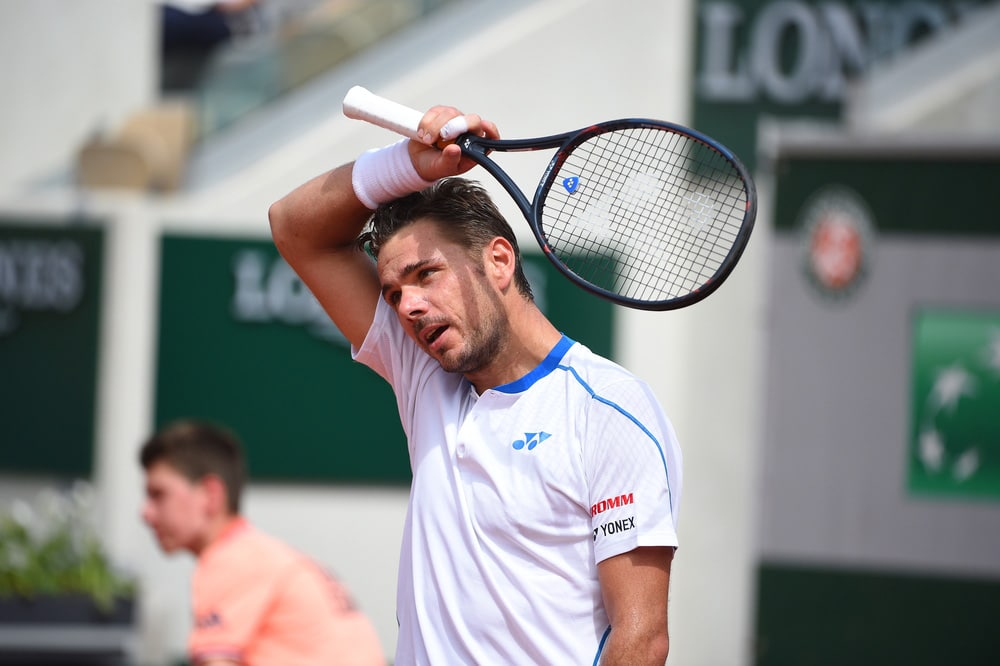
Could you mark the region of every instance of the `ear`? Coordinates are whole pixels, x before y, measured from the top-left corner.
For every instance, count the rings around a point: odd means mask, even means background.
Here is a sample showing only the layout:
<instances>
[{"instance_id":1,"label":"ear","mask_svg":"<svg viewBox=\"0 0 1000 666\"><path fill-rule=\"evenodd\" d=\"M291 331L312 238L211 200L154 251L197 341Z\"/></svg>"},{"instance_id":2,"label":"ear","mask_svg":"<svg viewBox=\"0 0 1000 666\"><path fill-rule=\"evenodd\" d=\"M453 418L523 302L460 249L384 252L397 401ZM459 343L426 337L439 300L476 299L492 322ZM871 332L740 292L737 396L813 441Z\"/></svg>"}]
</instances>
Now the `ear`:
<instances>
[{"instance_id":1,"label":"ear","mask_svg":"<svg viewBox=\"0 0 1000 666\"><path fill-rule=\"evenodd\" d=\"M513 282L516 262L516 254L512 245L507 239L497 236L484 249L487 273L494 281L502 292L506 292Z\"/></svg>"},{"instance_id":2,"label":"ear","mask_svg":"<svg viewBox=\"0 0 1000 666\"><path fill-rule=\"evenodd\" d=\"M227 488L221 477L215 474L208 474L200 480L207 499L210 512L215 515L228 515L229 513L227 494Z\"/></svg>"}]
</instances>

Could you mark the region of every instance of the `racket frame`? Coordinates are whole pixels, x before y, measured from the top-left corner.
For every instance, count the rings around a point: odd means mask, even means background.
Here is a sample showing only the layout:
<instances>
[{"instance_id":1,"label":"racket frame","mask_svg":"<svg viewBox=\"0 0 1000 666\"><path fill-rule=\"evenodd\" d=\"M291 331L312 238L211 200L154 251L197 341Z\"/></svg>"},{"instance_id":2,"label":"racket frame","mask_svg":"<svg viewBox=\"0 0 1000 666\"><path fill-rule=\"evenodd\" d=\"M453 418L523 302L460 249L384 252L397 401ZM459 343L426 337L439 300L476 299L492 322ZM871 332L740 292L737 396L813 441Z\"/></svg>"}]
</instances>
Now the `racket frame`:
<instances>
[{"instance_id":1,"label":"racket frame","mask_svg":"<svg viewBox=\"0 0 1000 666\"><path fill-rule=\"evenodd\" d=\"M696 303L715 291L731 273L747 245L756 218L757 195L753 180L740 160L727 148L710 137L693 129L665 121L642 118L624 118L594 124L577 130L542 137L518 139L490 139L467 132L454 139L463 154L484 168L509 194L524 216L542 252L558 271L582 289L617 304L636 309L658 311L677 309ZM574 148L592 138L615 130L643 128L670 132L690 138L722 156L734 169L742 183L746 202L743 221L729 251L712 276L696 289L684 295L656 301L633 298L600 287L583 278L561 261L548 242L541 224L544 201L558 171ZM347 117L371 123L415 140L423 113L374 94L360 86L353 86L343 100L343 112ZM556 151L543 173L531 201L509 175L488 155L492 152L526 152L552 149Z\"/></svg>"},{"instance_id":2,"label":"racket frame","mask_svg":"<svg viewBox=\"0 0 1000 666\"><path fill-rule=\"evenodd\" d=\"M716 290L731 273L745 250L756 219L757 194L754 182L742 162L727 148L703 133L674 123L646 118L624 118L601 122L573 131L541 137L522 139L490 139L467 133L460 135L455 141L465 155L487 170L512 198L524 216L543 254L559 272L585 291L629 308L652 311L661 311L682 308L702 300ZM746 198L746 208L743 222L728 254L712 276L697 289L679 297L656 301L632 298L597 286L577 274L553 252L541 224L544 200L560 167L575 147L599 135L618 130L643 128L667 131L686 136L721 154L735 169L743 185ZM531 201L509 175L489 156L490 152L524 152L556 149L544 171Z\"/></svg>"}]
</instances>

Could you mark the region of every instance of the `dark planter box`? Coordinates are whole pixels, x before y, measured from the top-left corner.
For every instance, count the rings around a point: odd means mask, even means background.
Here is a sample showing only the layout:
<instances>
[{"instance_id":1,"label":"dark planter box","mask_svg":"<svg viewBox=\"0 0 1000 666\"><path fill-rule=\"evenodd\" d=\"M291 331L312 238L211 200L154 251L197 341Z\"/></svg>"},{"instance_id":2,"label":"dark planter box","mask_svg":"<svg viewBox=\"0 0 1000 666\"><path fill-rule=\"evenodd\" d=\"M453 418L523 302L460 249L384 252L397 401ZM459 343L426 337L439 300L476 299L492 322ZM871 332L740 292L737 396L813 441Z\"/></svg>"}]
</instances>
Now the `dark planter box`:
<instances>
[{"instance_id":1,"label":"dark planter box","mask_svg":"<svg viewBox=\"0 0 1000 666\"><path fill-rule=\"evenodd\" d=\"M41 595L31 598L0 598L0 664L63 666L123 666L129 662L134 634L135 603L133 599L117 598L112 608L106 610L98 607L90 597L80 594L63 595Z\"/></svg>"}]
</instances>

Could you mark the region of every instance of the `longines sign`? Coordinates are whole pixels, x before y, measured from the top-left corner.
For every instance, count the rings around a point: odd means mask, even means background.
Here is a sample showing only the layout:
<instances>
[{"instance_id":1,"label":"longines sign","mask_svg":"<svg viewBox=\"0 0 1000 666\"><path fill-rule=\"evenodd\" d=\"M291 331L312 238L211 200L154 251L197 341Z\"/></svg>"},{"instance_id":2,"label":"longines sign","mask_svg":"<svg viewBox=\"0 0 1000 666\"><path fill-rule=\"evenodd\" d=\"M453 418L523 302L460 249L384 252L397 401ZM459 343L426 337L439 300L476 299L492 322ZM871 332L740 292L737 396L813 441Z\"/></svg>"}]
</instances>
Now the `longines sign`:
<instances>
[{"instance_id":1,"label":"longines sign","mask_svg":"<svg viewBox=\"0 0 1000 666\"><path fill-rule=\"evenodd\" d=\"M35 219L0 220L0 406L0 470L83 477L91 472L96 398L97 350L103 256L103 229L77 220L74 224L40 224Z\"/></svg>"},{"instance_id":2,"label":"longines sign","mask_svg":"<svg viewBox=\"0 0 1000 666\"><path fill-rule=\"evenodd\" d=\"M782 116L837 117L850 79L863 76L874 63L895 56L922 39L952 28L986 2L944 2L932 0L904 0L893 2L806 2L801 0L768 2L760 0L701 1L697 15L694 126L721 139L747 162L752 164L757 115L764 113Z\"/></svg>"},{"instance_id":3,"label":"longines sign","mask_svg":"<svg viewBox=\"0 0 1000 666\"><path fill-rule=\"evenodd\" d=\"M64 238L56 240L37 239L0 240L0 335L13 332L17 328L21 311L67 313L79 303L83 289L82 265L84 256L82 246L76 241Z\"/></svg>"}]
</instances>

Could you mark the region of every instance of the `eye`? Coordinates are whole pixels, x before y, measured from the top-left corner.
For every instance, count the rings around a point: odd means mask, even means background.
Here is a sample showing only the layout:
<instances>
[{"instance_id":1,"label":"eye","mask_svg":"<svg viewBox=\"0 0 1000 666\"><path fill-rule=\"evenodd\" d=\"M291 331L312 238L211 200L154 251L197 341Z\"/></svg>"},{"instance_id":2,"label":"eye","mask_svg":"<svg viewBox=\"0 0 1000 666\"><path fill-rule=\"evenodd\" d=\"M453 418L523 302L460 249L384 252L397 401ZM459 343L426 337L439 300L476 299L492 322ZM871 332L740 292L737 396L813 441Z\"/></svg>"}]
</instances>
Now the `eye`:
<instances>
[{"instance_id":1,"label":"eye","mask_svg":"<svg viewBox=\"0 0 1000 666\"><path fill-rule=\"evenodd\" d=\"M418 274L418 278L423 281L431 277L436 271L436 269L429 268L425 268L420 270Z\"/></svg>"},{"instance_id":2,"label":"eye","mask_svg":"<svg viewBox=\"0 0 1000 666\"><path fill-rule=\"evenodd\" d=\"M386 293L384 298L388 304L394 306L398 304L400 300L400 296L401 292L399 290L395 290Z\"/></svg>"}]
</instances>

